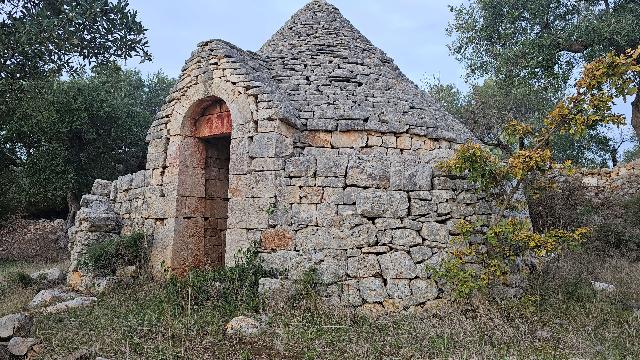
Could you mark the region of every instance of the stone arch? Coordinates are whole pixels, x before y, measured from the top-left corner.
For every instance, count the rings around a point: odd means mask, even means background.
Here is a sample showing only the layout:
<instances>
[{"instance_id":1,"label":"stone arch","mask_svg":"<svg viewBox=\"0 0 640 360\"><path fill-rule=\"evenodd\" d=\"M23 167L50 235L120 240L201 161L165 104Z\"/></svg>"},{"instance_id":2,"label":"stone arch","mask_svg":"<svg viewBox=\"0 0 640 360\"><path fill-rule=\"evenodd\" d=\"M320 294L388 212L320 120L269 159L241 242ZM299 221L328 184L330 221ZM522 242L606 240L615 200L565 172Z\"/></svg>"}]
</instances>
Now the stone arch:
<instances>
[{"instance_id":1,"label":"stone arch","mask_svg":"<svg viewBox=\"0 0 640 360\"><path fill-rule=\"evenodd\" d=\"M233 89L232 84L214 81L203 84L198 84L189 89L176 108L169 126L169 143L165 176L165 192L169 191L170 203L176 208L168 256L168 266L175 271L181 272L191 268L225 266L225 257L232 256L235 250L229 251L227 244L233 249L241 248L236 244L226 242L229 193L230 173L242 171L248 161L245 143L255 127L254 115L249 97L242 95Z\"/></svg>"}]
</instances>

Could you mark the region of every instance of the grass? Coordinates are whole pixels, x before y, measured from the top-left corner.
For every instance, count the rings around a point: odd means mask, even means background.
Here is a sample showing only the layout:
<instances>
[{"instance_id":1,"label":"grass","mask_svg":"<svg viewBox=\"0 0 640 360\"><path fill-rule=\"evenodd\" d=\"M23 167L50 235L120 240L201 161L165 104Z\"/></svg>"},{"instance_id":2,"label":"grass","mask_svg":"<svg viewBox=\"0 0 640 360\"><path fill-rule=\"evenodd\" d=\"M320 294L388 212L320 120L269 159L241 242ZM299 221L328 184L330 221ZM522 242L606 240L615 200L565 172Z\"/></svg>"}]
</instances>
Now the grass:
<instances>
[{"instance_id":1,"label":"grass","mask_svg":"<svg viewBox=\"0 0 640 360\"><path fill-rule=\"evenodd\" d=\"M0 317L9 314L24 310L26 304L30 302L40 289L40 284L34 281L30 281L30 274L37 271L48 269L55 267L62 269L66 269L68 265L66 261L51 263L35 263L8 261L0 262L0 300Z\"/></svg>"},{"instance_id":2,"label":"grass","mask_svg":"<svg viewBox=\"0 0 640 360\"><path fill-rule=\"evenodd\" d=\"M600 258L594 255L576 254L557 260L532 280L526 296L521 300L497 304L480 301L470 304L455 304L424 314L400 314L374 319L359 313L319 305L308 290L313 288L312 280L304 281L297 301L265 306L256 300L254 286L261 269L248 267L228 269L220 272L196 274L163 286L142 278L135 284L124 285L100 297L96 307L37 318L33 336L43 339L47 349L42 358L57 358L81 349L94 349L97 354L110 358L191 359L219 358L224 359L342 359L525 358L584 358L625 359L640 358L640 316L634 313L640 303L640 265L620 258ZM2 263L0 267L0 278L4 282L0 310L3 315L21 309L37 291L37 287L8 284L7 279L17 272L27 273L61 264ZM227 321L238 314L264 318L269 325L265 333L255 338L245 340L225 336L223 329ZM590 280L612 283L619 289L612 294L599 294L591 289Z\"/></svg>"},{"instance_id":3,"label":"grass","mask_svg":"<svg viewBox=\"0 0 640 360\"><path fill-rule=\"evenodd\" d=\"M93 349L98 356L121 359L472 359L478 358L508 359L635 359L640 357L640 316L633 310L640 302L640 265L620 258L603 258L593 255L575 254L555 260L543 273L532 279L526 295L520 300L496 304L481 300L450 305L422 314L399 314L376 318L334 307L322 306L305 290L298 294L296 301L267 305L256 303L252 291L239 275L253 270L247 268L184 280L179 286L165 286L141 279L137 283L121 286L99 298L95 307L37 318L33 336L43 339L47 349L41 358L59 358L80 349ZM267 330L258 337L247 339L226 336L223 329L226 322L236 315L247 315L262 319L268 324ZM591 279L614 284L620 290L609 294L595 293L590 285ZM212 279L224 291L207 289Z\"/></svg>"}]
</instances>

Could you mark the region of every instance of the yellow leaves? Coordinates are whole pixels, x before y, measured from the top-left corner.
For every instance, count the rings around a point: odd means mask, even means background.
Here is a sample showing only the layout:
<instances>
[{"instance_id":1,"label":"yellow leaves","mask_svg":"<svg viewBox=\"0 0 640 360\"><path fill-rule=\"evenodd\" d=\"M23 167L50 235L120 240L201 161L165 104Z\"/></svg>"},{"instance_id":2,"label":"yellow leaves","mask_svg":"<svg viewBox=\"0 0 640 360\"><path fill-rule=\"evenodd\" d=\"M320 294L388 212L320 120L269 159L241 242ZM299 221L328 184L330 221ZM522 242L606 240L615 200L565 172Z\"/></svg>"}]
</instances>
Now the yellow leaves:
<instances>
[{"instance_id":1,"label":"yellow leaves","mask_svg":"<svg viewBox=\"0 0 640 360\"><path fill-rule=\"evenodd\" d=\"M515 179L520 180L524 179L526 176L535 171L543 172L551 167L552 163L552 154L550 149L532 149L530 150L522 150L518 151L507 160L509 170Z\"/></svg>"},{"instance_id":2,"label":"yellow leaves","mask_svg":"<svg viewBox=\"0 0 640 360\"><path fill-rule=\"evenodd\" d=\"M508 136L519 138L532 135L534 131L533 127L515 120L513 120L506 125L504 129L504 133Z\"/></svg>"}]
</instances>

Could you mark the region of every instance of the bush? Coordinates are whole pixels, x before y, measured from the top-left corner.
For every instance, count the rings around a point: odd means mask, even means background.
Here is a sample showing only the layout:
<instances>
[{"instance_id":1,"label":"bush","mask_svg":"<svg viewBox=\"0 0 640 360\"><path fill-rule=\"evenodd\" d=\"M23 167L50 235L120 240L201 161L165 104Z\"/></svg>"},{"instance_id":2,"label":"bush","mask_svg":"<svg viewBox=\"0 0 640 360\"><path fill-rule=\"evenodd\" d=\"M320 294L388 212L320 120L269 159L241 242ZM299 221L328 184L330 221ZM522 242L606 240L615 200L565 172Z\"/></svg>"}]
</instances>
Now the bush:
<instances>
[{"instance_id":1,"label":"bush","mask_svg":"<svg viewBox=\"0 0 640 360\"><path fill-rule=\"evenodd\" d=\"M13 271L8 273L6 277L9 285L18 286L22 288L28 288L34 285L35 281L30 275L22 271Z\"/></svg>"},{"instance_id":2,"label":"bush","mask_svg":"<svg viewBox=\"0 0 640 360\"><path fill-rule=\"evenodd\" d=\"M90 246L80 263L81 267L95 272L99 274L114 274L119 267L135 265L140 265L144 262L145 256L145 236L142 232L137 232L129 235L120 237L116 236L108 240L96 243Z\"/></svg>"},{"instance_id":3,"label":"bush","mask_svg":"<svg viewBox=\"0 0 640 360\"><path fill-rule=\"evenodd\" d=\"M175 312L179 313L184 311L191 312L196 308L214 304L226 314L235 314L241 312L256 312L262 307L262 301L258 289L260 279L270 276L258 260L258 254L255 249L251 249L242 254L242 260L232 267L226 267L215 269L194 269L185 276L181 277L171 274L166 287L166 295L168 300L173 306Z\"/></svg>"}]
</instances>

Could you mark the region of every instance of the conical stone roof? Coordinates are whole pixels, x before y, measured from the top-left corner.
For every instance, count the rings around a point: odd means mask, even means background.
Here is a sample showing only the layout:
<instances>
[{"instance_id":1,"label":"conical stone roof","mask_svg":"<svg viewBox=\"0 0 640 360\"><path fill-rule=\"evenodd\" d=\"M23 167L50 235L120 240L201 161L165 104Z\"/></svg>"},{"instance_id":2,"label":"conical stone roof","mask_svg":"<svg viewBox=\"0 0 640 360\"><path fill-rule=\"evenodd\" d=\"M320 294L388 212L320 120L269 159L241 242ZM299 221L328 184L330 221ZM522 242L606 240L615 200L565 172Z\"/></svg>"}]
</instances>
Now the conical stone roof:
<instances>
[{"instance_id":1,"label":"conical stone roof","mask_svg":"<svg viewBox=\"0 0 640 360\"><path fill-rule=\"evenodd\" d=\"M271 76L299 112L298 123L310 130L368 130L399 133L406 132L459 142L463 142L474 138L467 128L442 109L439 105L414 83L408 79L385 53L376 47L347 20L336 7L323 0L314 0L296 13L258 52L271 72Z\"/></svg>"}]
</instances>

